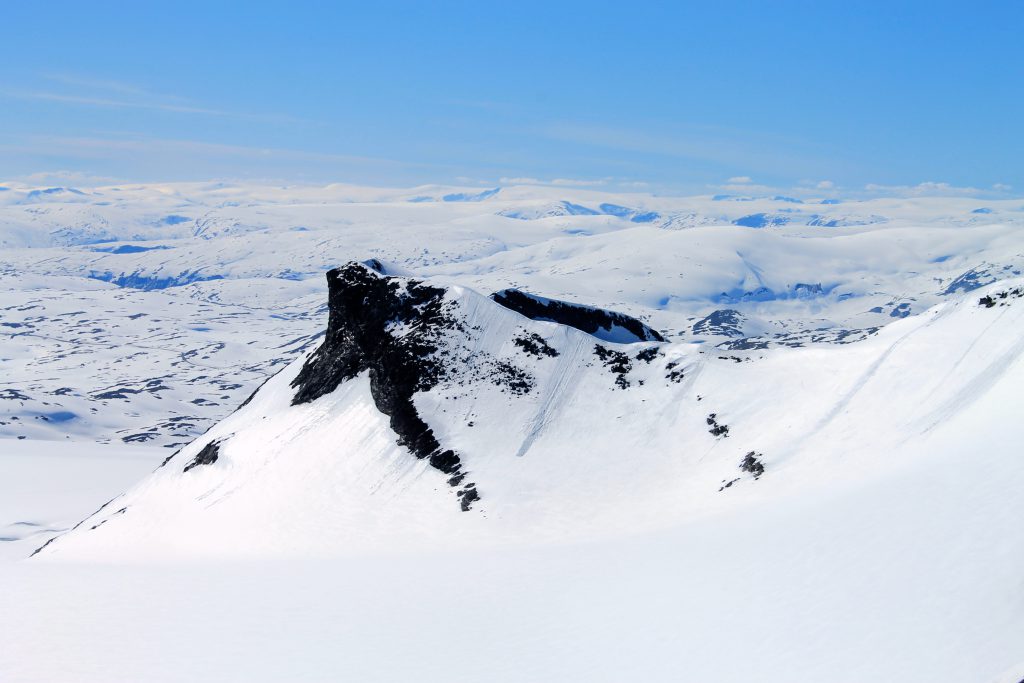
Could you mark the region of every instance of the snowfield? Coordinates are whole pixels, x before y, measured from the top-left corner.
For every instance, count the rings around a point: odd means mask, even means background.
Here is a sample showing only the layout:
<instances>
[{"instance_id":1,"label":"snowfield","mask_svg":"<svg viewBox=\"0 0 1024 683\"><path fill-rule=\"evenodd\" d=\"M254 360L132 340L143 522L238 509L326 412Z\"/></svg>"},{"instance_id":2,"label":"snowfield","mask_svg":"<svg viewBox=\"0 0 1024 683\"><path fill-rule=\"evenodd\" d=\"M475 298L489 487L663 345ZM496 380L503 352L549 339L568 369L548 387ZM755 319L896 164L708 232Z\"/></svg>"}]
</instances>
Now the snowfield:
<instances>
[{"instance_id":1,"label":"snowfield","mask_svg":"<svg viewBox=\"0 0 1024 683\"><path fill-rule=\"evenodd\" d=\"M313 346L323 326L326 271L351 260L379 259L394 273L413 273L488 293L512 287L543 296L616 310L641 319L673 340L761 346L856 340L899 318L919 313L951 296L1024 273L1024 208L1020 201L930 198L854 200L729 197L676 198L637 194L618 195L566 188L508 187L491 194L465 188L272 187L220 184L122 185L96 188L32 188L13 185L0 194L0 337L3 341L4 388L0 392L0 436L151 444L176 449L198 436L235 407L268 376ZM587 212L515 219L506 215L554 203L585 207ZM756 213L788 217L760 229L743 219ZM734 324L726 328L700 321L727 311Z\"/></svg>"},{"instance_id":2,"label":"snowfield","mask_svg":"<svg viewBox=\"0 0 1024 683\"><path fill-rule=\"evenodd\" d=\"M1011 200L663 197L553 188L282 188L220 184L71 189L14 187L0 196L0 368L0 553L2 681L428 681L461 678L494 681L927 681L1017 683L1024 678L1024 501L1020 386L1024 385L1024 204Z\"/></svg>"}]
</instances>

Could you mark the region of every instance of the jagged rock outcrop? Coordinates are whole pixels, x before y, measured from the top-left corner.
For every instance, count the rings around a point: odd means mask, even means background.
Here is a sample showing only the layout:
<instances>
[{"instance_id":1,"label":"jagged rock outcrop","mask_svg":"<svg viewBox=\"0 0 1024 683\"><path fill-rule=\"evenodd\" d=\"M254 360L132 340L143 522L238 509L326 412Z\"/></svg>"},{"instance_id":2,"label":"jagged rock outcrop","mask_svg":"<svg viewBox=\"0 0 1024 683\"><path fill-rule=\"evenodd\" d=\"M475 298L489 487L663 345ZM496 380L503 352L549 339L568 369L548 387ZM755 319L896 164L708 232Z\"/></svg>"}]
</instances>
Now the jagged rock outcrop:
<instances>
[{"instance_id":1,"label":"jagged rock outcrop","mask_svg":"<svg viewBox=\"0 0 1024 683\"><path fill-rule=\"evenodd\" d=\"M744 335L743 326L746 320L744 316L738 311L733 309L720 309L714 311L694 324L692 328L694 334L701 335L735 337L740 337Z\"/></svg>"},{"instance_id":2,"label":"jagged rock outcrop","mask_svg":"<svg viewBox=\"0 0 1024 683\"><path fill-rule=\"evenodd\" d=\"M442 375L439 357L435 355L438 339L446 331L460 328L460 321L449 314L444 299L445 290L410 280L404 282L384 276L361 264L352 263L328 272L329 300L329 322L324 341L303 366L290 385L296 389L292 405L307 403L332 392L344 381L368 370L372 396L377 408L388 417L401 445L405 446L418 458L427 459L431 466L449 476L450 486L461 486L465 478L460 458L453 450L443 448L429 426L419 415L412 400L414 393L433 389ZM467 483L458 492L463 510L469 510L479 496L474 483ZM411 328L407 334L395 335L391 331L404 326Z\"/></svg>"},{"instance_id":3,"label":"jagged rock outcrop","mask_svg":"<svg viewBox=\"0 0 1024 683\"><path fill-rule=\"evenodd\" d=\"M570 326L607 341L626 343L641 341L667 341L660 333L637 319L621 313L553 299L549 299L529 294L516 289L506 289L490 295L492 299L503 306L534 320L547 320Z\"/></svg>"},{"instance_id":4,"label":"jagged rock outcrop","mask_svg":"<svg viewBox=\"0 0 1024 683\"><path fill-rule=\"evenodd\" d=\"M368 373L372 398L378 410L387 416L400 445L447 476L448 485L456 488L462 510L468 510L481 498L475 482L467 481L468 473L458 452L442 444L429 424L416 410L414 395L434 389L441 382L489 381L513 395L526 395L533 389L534 380L528 369L481 352L470 353L459 347L476 334L445 297L447 290L410 279L387 276L378 262L347 264L326 274L329 287L329 322L323 343L308 359L292 381L292 405L306 404L331 393L342 383L364 372ZM506 290L491 296L499 304L533 319L554 321L612 341L665 341L661 335L638 320L616 312L531 296L517 290ZM526 354L535 358L559 356L537 333L513 338L513 343ZM630 383L621 376L617 380L619 387L626 388Z\"/></svg>"}]
</instances>

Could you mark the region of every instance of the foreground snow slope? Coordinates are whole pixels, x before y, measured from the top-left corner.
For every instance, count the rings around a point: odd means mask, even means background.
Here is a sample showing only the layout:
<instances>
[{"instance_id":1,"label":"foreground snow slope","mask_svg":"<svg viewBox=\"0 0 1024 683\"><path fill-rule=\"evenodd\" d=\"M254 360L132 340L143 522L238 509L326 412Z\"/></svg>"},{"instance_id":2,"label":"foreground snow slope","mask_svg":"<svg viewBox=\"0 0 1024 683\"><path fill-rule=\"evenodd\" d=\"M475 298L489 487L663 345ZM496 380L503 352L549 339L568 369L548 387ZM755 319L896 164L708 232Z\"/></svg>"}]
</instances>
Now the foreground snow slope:
<instances>
[{"instance_id":1,"label":"foreground snow slope","mask_svg":"<svg viewBox=\"0 0 1024 683\"><path fill-rule=\"evenodd\" d=\"M853 483L904 467L914 457L964 457L963 446L983 430L1011 448L1022 428L998 412L977 415L977 408L1019 376L1024 350L1024 301L1019 280L991 286L894 323L856 345L725 352L685 343L613 343L564 324L527 318L472 290L383 275L367 265L352 264L329 274L331 323L322 346L273 377L244 406L174 456L140 485L44 548L38 557L140 560L157 557L328 556L383 550L615 537L742 508L755 515L767 501L802 498L822 487Z\"/></svg>"},{"instance_id":2,"label":"foreground snow slope","mask_svg":"<svg viewBox=\"0 0 1024 683\"><path fill-rule=\"evenodd\" d=\"M0 444L0 560L22 559L55 535L65 532L104 503L132 486L151 471L161 461L159 449L134 446L106 445L66 441L26 441L2 440Z\"/></svg>"},{"instance_id":3,"label":"foreground snow slope","mask_svg":"<svg viewBox=\"0 0 1024 683\"><path fill-rule=\"evenodd\" d=\"M1019 391L1024 375L1019 362L1008 366L990 388L869 475L852 477L843 469L798 497L772 498L757 506L626 538L497 549L399 551L318 561L294 558L279 562L210 561L150 564L28 562L0 564L0 584L14 587L0 600L1 680L22 683L234 682L291 681L449 681L453 676L500 682L585 680L615 683L634 680L790 683L796 681L935 683L1016 683L1024 677L1024 594L1019 575L1024 562L1021 436ZM756 485L769 484L770 470Z\"/></svg>"}]
</instances>

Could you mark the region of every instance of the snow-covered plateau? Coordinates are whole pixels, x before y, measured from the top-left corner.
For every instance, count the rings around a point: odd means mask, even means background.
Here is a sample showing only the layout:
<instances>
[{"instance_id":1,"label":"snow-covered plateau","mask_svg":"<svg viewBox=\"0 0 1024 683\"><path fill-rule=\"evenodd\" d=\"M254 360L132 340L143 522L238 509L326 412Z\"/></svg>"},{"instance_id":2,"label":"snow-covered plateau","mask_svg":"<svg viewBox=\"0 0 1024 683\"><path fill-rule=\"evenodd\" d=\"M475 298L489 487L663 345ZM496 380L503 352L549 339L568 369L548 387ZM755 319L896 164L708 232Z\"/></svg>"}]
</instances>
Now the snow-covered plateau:
<instances>
[{"instance_id":1,"label":"snow-covered plateau","mask_svg":"<svg viewBox=\"0 0 1024 683\"><path fill-rule=\"evenodd\" d=\"M856 199L618 194L559 187L452 188L280 187L219 183L43 188L7 184L0 201L0 681L862 681L1019 683L1024 677L1024 400L1024 201L962 198Z\"/></svg>"}]
</instances>

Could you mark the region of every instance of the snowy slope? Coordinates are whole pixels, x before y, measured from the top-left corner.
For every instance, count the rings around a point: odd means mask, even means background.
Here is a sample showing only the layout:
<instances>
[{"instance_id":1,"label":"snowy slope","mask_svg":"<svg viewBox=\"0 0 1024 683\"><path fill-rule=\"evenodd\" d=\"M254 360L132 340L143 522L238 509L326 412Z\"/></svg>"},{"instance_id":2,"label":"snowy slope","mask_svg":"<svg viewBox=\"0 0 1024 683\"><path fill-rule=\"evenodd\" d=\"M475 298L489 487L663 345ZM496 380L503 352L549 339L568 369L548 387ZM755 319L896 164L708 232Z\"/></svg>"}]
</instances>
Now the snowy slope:
<instances>
[{"instance_id":1,"label":"snowy slope","mask_svg":"<svg viewBox=\"0 0 1024 683\"><path fill-rule=\"evenodd\" d=\"M411 547L612 536L667 526L732 508L798 495L834 480L857 480L896 467L939 426L954 423L1020 367L1024 343L1024 302L1018 281L985 288L894 323L855 345L726 352L686 343L612 343L555 321L531 320L474 291L384 275L367 266L353 264L329 274L331 323L323 344L275 376L239 410L172 457L146 481L46 548L39 557L143 559L157 555L342 554L384 547ZM1020 427L994 419L984 428L1013 442ZM954 442L969 435L945 430Z\"/></svg>"},{"instance_id":2,"label":"snowy slope","mask_svg":"<svg viewBox=\"0 0 1024 683\"><path fill-rule=\"evenodd\" d=\"M0 680L26 682L437 680L542 681L877 681L1018 683L1024 675L1022 439L1024 210L1019 200L672 197L544 187L458 188L276 187L217 183L74 188L13 187L0 197L0 503L0 626Z\"/></svg>"},{"instance_id":3,"label":"snowy slope","mask_svg":"<svg viewBox=\"0 0 1024 683\"><path fill-rule=\"evenodd\" d=\"M983 396L900 452L899 460L868 476L833 476L798 496L776 497L702 520L633 536L555 545L383 552L326 561L295 557L285 562L148 562L144 564L47 562L0 563L0 582L11 589L0 603L0 623L17 626L4 630L0 679L22 683L73 680L80 683L368 680L383 681L450 681L454 669L491 681L680 681L899 681L903 683L1016 683L1024 674L1020 573L1024 551L1019 529L1024 503L1018 489L1024 463L1019 456L1019 391L1024 373L1017 362ZM49 458L24 458L21 472L38 480L33 508L63 504L50 483ZM9 493L19 477L0 477L0 501L15 503ZM81 454L94 478L105 467Z\"/></svg>"}]
</instances>

